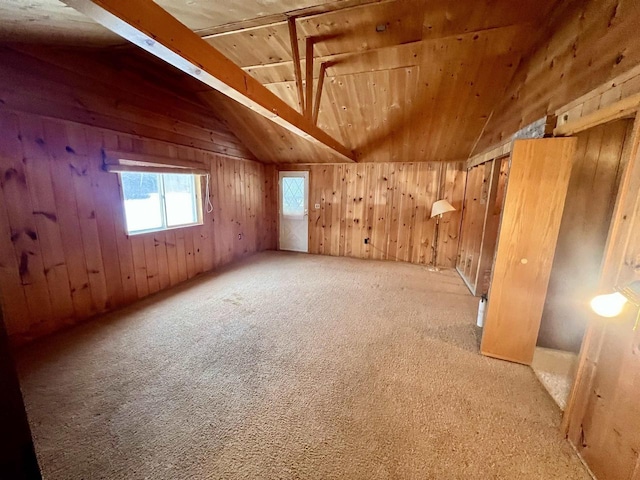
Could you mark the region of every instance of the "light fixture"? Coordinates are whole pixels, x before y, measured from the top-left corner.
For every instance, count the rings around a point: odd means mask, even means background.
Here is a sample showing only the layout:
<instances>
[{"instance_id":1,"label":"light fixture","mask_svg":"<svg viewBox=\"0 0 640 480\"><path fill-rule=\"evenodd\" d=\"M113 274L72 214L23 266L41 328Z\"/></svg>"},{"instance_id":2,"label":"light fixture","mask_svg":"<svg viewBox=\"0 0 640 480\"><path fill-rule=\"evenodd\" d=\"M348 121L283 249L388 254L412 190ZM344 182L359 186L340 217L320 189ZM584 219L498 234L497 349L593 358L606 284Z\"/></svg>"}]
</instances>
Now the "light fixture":
<instances>
[{"instance_id":1,"label":"light fixture","mask_svg":"<svg viewBox=\"0 0 640 480\"><path fill-rule=\"evenodd\" d=\"M457 210L446 199L442 199L435 202L432 206L431 214L431 218L437 215L441 218L442 214L452 211Z\"/></svg>"},{"instance_id":2,"label":"light fixture","mask_svg":"<svg viewBox=\"0 0 640 480\"><path fill-rule=\"evenodd\" d=\"M630 303L637 307L640 307L640 281L634 281L622 287L615 286L613 293L600 295L595 297L591 300L590 305L593 311L600 316L608 318L612 318L618 316L623 311L625 304Z\"/></svg>"},{"instance_id":3,"label":"light fixture","mask_svg":"<svg viewBox=\"0 0 640 480\"><path fill-rule=\"evenodd\" d=\"M436 222L435 227L433 247L432 263L433 267L437 269L437 243L439 231L439 221L443 214L449 212L456 210L447 199L442 199L437 201L432 205L431 216L430 218L436 217Z\"/></svg>"}]
</instances>

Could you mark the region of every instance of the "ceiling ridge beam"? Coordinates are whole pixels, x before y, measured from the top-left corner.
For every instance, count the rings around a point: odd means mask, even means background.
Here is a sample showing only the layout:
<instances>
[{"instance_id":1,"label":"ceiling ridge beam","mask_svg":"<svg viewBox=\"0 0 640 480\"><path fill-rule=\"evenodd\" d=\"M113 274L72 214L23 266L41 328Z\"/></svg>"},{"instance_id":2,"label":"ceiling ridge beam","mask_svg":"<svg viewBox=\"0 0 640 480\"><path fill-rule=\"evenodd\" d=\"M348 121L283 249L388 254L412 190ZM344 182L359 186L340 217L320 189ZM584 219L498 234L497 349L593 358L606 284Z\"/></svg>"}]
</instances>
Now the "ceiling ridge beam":
<instances>
[{"instance_id":1,"label":"ceiling ridge beam","mask_svg":"<svg viewBox=\"0 0 640 480\"><path fill-rule=\"evenodd\" d=\"M125 2L118 0L63 0L66 4L90 17L110 30L205 84L298 136L326 149L348 161L355 161L355 153L313 124L310 119L303 116L239 67L157 4L147 0L129 0Z\"/></svg>"}]
</instances>

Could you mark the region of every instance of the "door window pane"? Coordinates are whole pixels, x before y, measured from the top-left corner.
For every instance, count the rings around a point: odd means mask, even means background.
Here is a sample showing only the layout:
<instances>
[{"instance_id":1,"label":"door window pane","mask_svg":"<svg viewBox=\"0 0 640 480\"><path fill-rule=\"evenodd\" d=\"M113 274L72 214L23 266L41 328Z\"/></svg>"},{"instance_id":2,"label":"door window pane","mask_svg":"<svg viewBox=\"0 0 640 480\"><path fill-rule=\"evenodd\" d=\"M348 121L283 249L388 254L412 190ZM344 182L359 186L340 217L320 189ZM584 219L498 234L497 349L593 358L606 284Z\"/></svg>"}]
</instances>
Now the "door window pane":
<instances>
[{"instance_id":1,"label":"door window pane","mask_svg":"<svg viewBox=\"0 0 640 480\"><path fill-rule=\"evenodd\" d=\"M164 187L166 202L166 208L167 226L171 227L174 226L196 223L198 220L195 190L195 179L193 175L177 174L164 174Z\"/></svg>"},{"instance_id":2,"label":"door window pane","mask_svg":"<svg viewBox=\"0 0 640 480\"><path fill-rule=\"evenodd\" d=\"M130 172L121 175L124 200L125 213L128 232L133 233L148 230L158 229L163 227L163 219L161 193L161 180L159 174L145 173L137 173Z\"/></svg>"},{"instance_id":3,"label":"door window pane","mask_svg":"<svg viewBox=\"0 0 640 480\"><path fill-rule=\"evenodd\" d=\"M282 177L282 211L284 215L300 216L304 214L304 178L300 177Z\"/></svg>"}]
</instances>

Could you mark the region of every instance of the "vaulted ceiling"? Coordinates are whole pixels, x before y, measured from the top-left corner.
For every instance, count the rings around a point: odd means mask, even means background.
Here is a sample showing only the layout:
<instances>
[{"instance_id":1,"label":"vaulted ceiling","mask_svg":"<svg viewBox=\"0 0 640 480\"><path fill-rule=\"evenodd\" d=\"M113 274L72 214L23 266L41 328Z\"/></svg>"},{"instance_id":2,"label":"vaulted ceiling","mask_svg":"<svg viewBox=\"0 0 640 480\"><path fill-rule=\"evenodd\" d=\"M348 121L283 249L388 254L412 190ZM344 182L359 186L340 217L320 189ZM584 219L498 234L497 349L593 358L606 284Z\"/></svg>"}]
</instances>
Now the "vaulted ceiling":
<instances>
[{"instance_id":1,"label":"vaulted ceiling","mask_svg":"<svg viewBox=\"0 0 640 480\"><path fill-rule=\"evenodd\" d=\"M321 63L325 63L326 71L319 109L318 126L356 153L358 161L410 161L463 160L470 156L488 120L507 89L521 61L531 54L544 35L545 21L562 1L556 0L522 0L516 4L511 0L450 1L446 0L342 0L248 0L244 1L158 0L159 4L295 109L299 107L287 18L295 18L302 71L304 76L307 38L312 38L314 59L313 80L317 91ZM123 55L129 55L120 38L57 0L0 1L0 38L5 40L88 45L120 50ZM260 160L280 163L330 161L330 154L204 85L185 77L184 92L196 97L215 112Z\"/></svg>"}]
</instances>

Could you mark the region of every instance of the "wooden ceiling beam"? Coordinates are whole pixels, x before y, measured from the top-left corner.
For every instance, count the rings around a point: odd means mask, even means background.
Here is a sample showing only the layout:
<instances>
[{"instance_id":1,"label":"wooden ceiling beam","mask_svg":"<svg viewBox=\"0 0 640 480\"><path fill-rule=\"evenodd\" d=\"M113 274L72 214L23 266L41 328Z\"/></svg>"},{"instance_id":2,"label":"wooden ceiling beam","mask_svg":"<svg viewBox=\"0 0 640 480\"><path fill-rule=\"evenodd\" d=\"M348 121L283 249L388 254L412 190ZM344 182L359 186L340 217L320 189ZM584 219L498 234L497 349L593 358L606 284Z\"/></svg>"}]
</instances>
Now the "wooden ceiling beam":
<instances>
[{"instance_id":1,"label":"wooden ceiling beam","mask_svg":"<svg viewBox=\"0 0 640 480\"><path fill-rule=\"evenodd\" d=\"M320 69L320 73L318 83L316 90L316 95L313 109L312 118L314 125L317 125L317 123L324 82L327 67L330 66L330 62L322 62Z\"/></svg>"},{"instance_id":2,"label":"wooden ceiling beam","mask_svg":"<svg viewBox=\"0 0 640 480\"><path fill-rule=\"evenodd\" d=\"M305 103L304 96L304 92L302 82L302 77L300 61L299 47L297 34L296 21L294 17L288 18L288 27L290 39L294 69L294 73L298 98L300 113L304 114L304 107Z\"/></svg>"},{"instance_id":3,"label":"wooden ceiling beam","mask_svg":"<svg viewBox=\"0 0 640 480\"><path fill-rule=\"evenodd\" d=\"M343 63L352 58L356 58L368 55L387 55L393 58L395 49L407 49L413 47L435 45L441 42L453 39L461 41L481 35L501 35L507 32L514 32L524 30L534 32L533 24L523 23L499 27L495 27L477 30L456 34L450 34L423 39L400 44L389 45L356 51L352 51L320 56L315 59L321 62ZM292 60L282 60L274 62L250 65L241 67L244 71L251 72L255 72L277 68L291 68ZM294 80L292 79L282 80L282 82ZM420 63L417 59L415 64ZM272 83L282 83L280 82L269 82Z\"/></svg>"},{"instance_id":4,"label":"wooden ceiling beam","mask_svg":"<svg viewBox=\"0 0 640 480\"><path fill-rule=\"evenodd\" d=\"M355 154L349 149L313 124L310 118L305 118L274 94L157 4L147 0L131 0L124 2L117 0L63 0L66 4L88 16L112 31L237 102L298 136L331 151L346 161L355 161Z\"/></svg>"},{"instance_id":5,"label":"wooden ceiling beam","mask_svg":"<svg viewBox=\"0 0 640 480\"><path fill-rule=\"evenodd\" d=\"M314 42L314 38L306 38L306 54L305 58L306 70L305 79L306 85L304 115L311 120L313 107L313 92L314 70L313 60Z\"/></svg>"},{"instance_id":6,"label":"wooden ceiling beam","mask_svg":"<svg viewBox=\"0 0 640 480\"><path fill-rule=\"evenodd\" d=\"M516 44L530 35L532 28L529 24L510 26L474 31L459 35L447 36L440 38L416 41L398 45L387 46L356 52L315 57L315 61L336 66L325 74L332 78L385 70L391 71L400 68L415 67L429 62L429 57L432 49L446 43L472 41L476 37L502 38L515 40L502 42L490 51L481 51L481 42L477 42L480 53L493 56L509 53L509 45ZM265 86L289 83L293 81L291 60L275 63L242 68L260 81ZM319 79L319 69L314 69L314 77Z\"/></svg>"}]
</instances>

